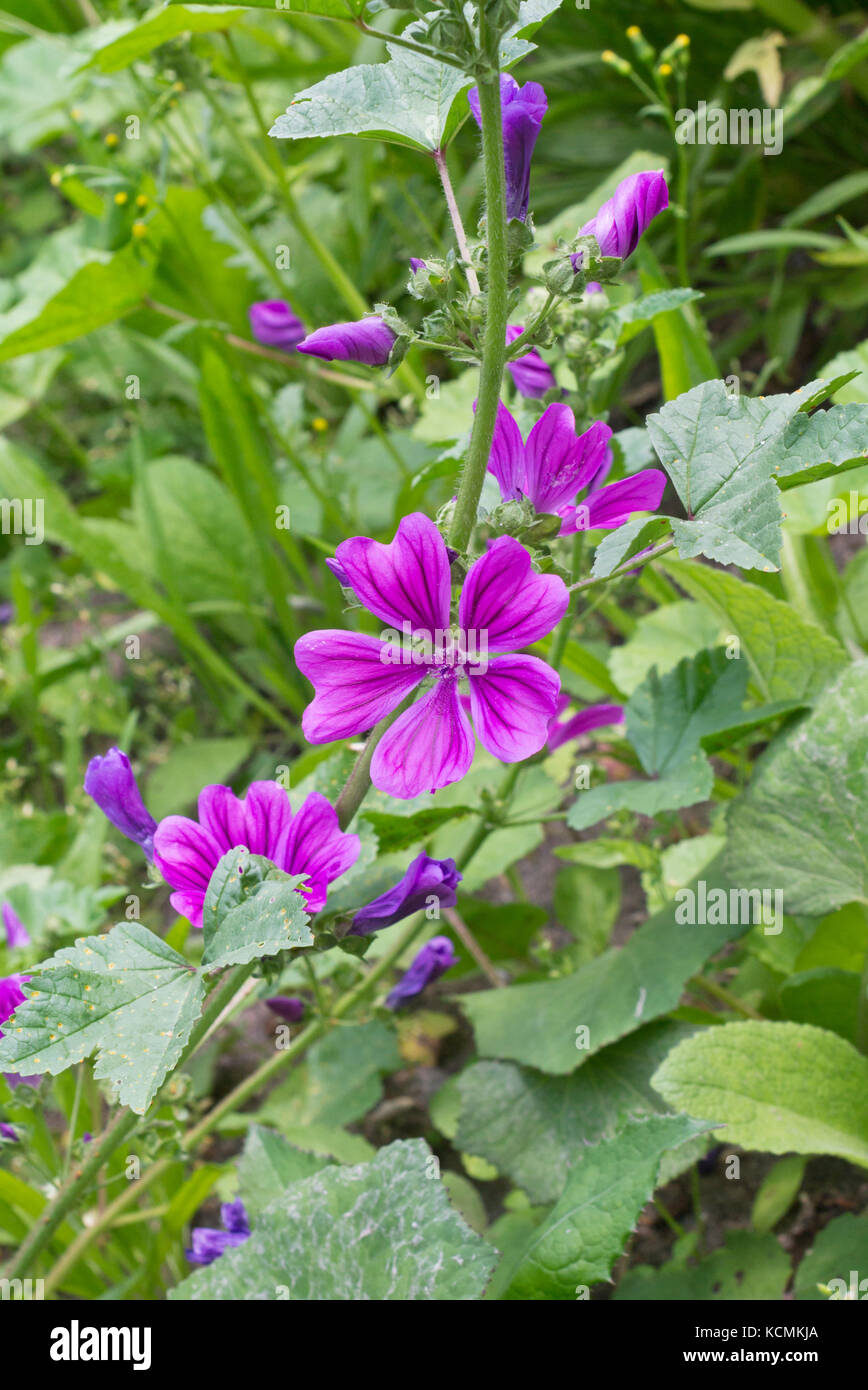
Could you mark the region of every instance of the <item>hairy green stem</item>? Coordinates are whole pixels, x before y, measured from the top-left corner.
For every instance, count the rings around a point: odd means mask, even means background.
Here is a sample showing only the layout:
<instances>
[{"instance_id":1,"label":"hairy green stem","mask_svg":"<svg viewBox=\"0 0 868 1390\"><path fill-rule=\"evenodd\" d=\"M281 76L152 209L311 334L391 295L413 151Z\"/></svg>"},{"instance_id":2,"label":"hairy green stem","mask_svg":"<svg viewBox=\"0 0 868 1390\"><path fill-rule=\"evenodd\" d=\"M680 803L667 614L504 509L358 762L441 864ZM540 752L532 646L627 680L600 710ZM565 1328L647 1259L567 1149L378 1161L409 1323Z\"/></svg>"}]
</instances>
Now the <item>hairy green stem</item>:
<instances>
[{"instance_id":1,"label":"hairy green stem","mask_svg":"<svg viewBox=\"0 0 868 1390\"><path fill-rule=\"evenodd\" d=\"M466 549L475 523L478 503L485 477L495 427L503 373L506 360L506 331L508 311L508 256L505 177L499 73L493 72L489 80L480 82L479 90L486 200L487 276L484 337L477 406L469 445L449 535L450 544L461 552Z\"/></svg>"}]
</instances>

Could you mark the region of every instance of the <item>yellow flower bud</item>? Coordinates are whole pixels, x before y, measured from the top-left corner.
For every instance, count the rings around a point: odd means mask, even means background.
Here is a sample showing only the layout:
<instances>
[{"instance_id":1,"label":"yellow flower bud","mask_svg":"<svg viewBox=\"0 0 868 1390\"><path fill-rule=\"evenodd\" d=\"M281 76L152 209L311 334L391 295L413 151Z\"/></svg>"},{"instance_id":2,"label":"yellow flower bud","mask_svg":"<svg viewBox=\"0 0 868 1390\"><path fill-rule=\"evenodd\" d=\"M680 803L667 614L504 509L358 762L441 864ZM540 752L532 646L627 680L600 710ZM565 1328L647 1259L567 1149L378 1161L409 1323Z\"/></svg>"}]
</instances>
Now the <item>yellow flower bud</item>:
<instances>
[{"instance_id":1,"label":"yellow flower bud","mask_svg":"<svg viewBox=\"0 0 868 1390\"><path fill-rule=\"evenodd\" d=\"M124 206L128 201L128 194L124 191L118 191L114 196L114 203L118 206Z\"/></svg>"},{"instance_id":2,"label":"yellow flower bud","mask_svg":"<svg viewBox=\"0 0 868 1390\"><path fill-rule=\"evenodd\" d=\"M108 132L104 138L104 142L107 147L111 149L116 147L119 142L119 136L114 132Z\"/></svg>"},{"instance_id":3,"label":"yellow flower bud","mask_svg":"<svg viewBox=\"0 0 868 1390\"><path fill-rule=\"evenodd\" d=\"M641 30L639 26L635 25L632 25L627 28L626 33L627 37L631 39L637 38L641 36Z\"/></svg>"},{"instance_id":4,"label":"yellow flower bud","mask_svg":"<svg viewBox=\"0 0 868 1390\"><path fill-rule=\"evenodd\" d=\"M143 194L138 194L135 201L136 205L139 209L143 209L147 207L149 203L149 200L147 196Z\"/></svg>"},{"instance_id":5,"label":"yellow flower bud","mask_svg":"<svg viewBox=\"0 0 868 1390\"><path fill-rule=\"evenodd\" d=\"M661 77L668 77L672 72L672 66L668 63L661 63L657 69L658 73Z\"/></svg>"},{"instance_id":6,"label":"yellow flower bud","mask_svg":"<svg viewBox=\"0 0 868 1390\"><path fill-rule=\"evenodd\" d=\"M52 186L56 187L60 186L63 177L60 170L55 170L50 176L50 182Z\"/></svg>"},{"instance_id":7,"label":"yellow flower bud","mask_svg":"<svg viewBox=\"0 0 868 1390\"><path fill-rule=\"evenodd\" d=\"M147 235L147 228L146 224L140 221L136 221L132 226L131 230L132 234L135 238L140 239Z\"/></svg>"},{"instance_id":8,"label":"yellow flower bud","mask_svg":"<svg viewBox=\"0 0 868 1390\"><path fill-rule=\"evenodd\" d=\"M328 428L328 421L322 417L315 417L312 421L312 427L317 432L325 432Z\"/></svg>"}]
</instances>

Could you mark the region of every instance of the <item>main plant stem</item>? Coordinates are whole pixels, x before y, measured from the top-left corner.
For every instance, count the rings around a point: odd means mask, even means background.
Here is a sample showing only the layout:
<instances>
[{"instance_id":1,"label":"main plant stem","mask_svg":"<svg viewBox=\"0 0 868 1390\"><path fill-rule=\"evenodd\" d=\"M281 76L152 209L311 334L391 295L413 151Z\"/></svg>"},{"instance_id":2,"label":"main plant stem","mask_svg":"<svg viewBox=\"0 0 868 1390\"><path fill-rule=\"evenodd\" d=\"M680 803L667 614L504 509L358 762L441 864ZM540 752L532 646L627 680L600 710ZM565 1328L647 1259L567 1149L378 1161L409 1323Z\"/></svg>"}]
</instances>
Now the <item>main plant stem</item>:
<instances>
[{"instance_id":1,"label":"main plant stem","mask_svg":"<svg viewBox=\"0 0 868 1390\"><path fill-rule=\"evenodd\" d=\"M495 72L488 81L481 81L478 86L481 118L486 205L487 276L484 338L477 405L467 454L449 536L449 543L461 552L466 549L476 520L477 508L486 472L495 427L503 373L506 359L506 331L508 311L508 259L505 174L499 73Z\"/></svg>"}]
</instances>

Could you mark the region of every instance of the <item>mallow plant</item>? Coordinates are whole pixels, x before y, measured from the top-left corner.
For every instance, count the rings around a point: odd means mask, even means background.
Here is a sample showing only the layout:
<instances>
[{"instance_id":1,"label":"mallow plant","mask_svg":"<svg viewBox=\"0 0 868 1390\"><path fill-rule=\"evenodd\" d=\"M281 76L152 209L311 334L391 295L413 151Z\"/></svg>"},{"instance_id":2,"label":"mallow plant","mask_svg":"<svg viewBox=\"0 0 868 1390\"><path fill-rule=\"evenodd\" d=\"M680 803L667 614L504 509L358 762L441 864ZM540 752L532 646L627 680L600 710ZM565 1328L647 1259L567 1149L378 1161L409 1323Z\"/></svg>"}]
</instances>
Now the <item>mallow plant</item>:
<instances>
[{"instance_id":1,"label":"mallow plant","mask_svg":"<svg viewBox=\"0 0 868 1390\"><path fill-rule=\"evenodd\" d=\"M404 269L407 295L344 321L304 324L286 299L251 304L251 336L272 350L388 375L432 360L474 377L461 439L438 465L450 486L440 508L409 506L387 536L346 535L327 559L339 625L307 629L284 652L308 692L294 740L307 754L301 779L201 786L195 815L151 815L125 747L107 747L84 771L85 792L140 855L149 888L165 883L184 929L165 936L133 915L38 958L12 899L2 908L11 971L0 983L2 1137L8 1154L45 1180L29 1229L12 1229L6 1277L43 1276L50 1294L132 1289L130 1215L154 1223L159 1283L176 1299L576 1300L605 1285L654 1193L715 1151L784 1155L766 1205L796 1196L807 1155L825 1153L868 1167L867 845L868 687L860 645L823 631L776 596L787 492L858 468L867 456L868 405L828 403L848 377L808 382L788 393L751 398L712 378L669 400L639 428L618 432L591 410L593 378L641 327L660 320L695 335L694 291L684 284L636 293L633 253L686 215L660 166L621 177L567 238L541 250L534 226L534 150L548 112L545 88L520 70L556 0L446 0L398 29L382 62L331 74L296 96L260 139L270 162L284 141L371 136L410 148L443 192L453 234L448 250L422 244ZM439 1087L418 1135L376 1147L347 1130L372 1106L415 1017L464 1029L462 1066ZM685 623L675 657L652 648L631 681L608 678L603 653L583 641L588 614L599 609L629 642L636 629L621 600L640 582ZM280 1043L207 1105L195 1084L224 1027L258 998L269 1003ZM515 831L554 825L550 851L566 878L571 941L546 939L513 865L526 843ZM611 919L582 870L639 869L653 912L622 946L608 946ZM678 1296L684 1281L705 1279L700 1211L666 1270L631 1269L616 1297ZM483 198L462 209L450 179L446 149L461 124L480 130ZM766 1214L750 1236L764 1298L781 1298L791 1271ZM43 1116L49 1082L73 1070L70 1145L59 1173ZM238 1161L202 1164L212 1136L244 1133ZM495 907L472 895L499 874L514 896ZM347 1077L366 1096L361 1111L336 1104ZM803 1297L839 1271L832 1250ZM220 1213L194 1214L217 1182ZM496 1202L479 1196L493 1175L507 1181ZM306 1076L319 1098L305 1109L297 1079ZM440 1171L450 1144L466 1171ZM364 4L352 2L353 17L370 32ZM93 1132L75 1128L85 1105Z\"/></svg>"}]
</instances>

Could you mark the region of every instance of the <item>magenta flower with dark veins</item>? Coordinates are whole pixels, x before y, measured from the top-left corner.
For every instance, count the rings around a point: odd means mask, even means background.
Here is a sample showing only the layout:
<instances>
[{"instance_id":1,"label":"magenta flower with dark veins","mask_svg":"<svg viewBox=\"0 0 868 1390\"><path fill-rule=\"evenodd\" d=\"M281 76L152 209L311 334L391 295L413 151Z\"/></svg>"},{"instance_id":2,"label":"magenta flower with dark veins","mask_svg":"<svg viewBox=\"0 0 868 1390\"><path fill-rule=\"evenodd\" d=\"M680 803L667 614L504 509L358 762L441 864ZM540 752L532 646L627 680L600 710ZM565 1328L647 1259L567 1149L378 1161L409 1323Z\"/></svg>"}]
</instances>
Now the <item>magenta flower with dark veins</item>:
<instances>
[{"instance_id":1,"label":"magenta flower with dark veins","mask_svg":"<svg viewBox=\"0 0 868 1390\"><path fill-rule=\"evenodd\" d=\"M395 1009L408 999L418 995L426 986L439 977L455 964L458 959L451 940L444 936L435 936L420 949L404 976L388 995L384 1005L391 1009Z\"/></svg>"},{"instance_id":2,"label":"magenta flower with dark veins","mask_svg":"<svg viewBox=\"0 0 868 1390\"><path fill-rule=\"evenodd\" d=\"M315 688L315 698L303 713L302 728L310 743L324 743L361 734L394 710L426 677L433 677L433 687L399 716L376 745L370 769L373 785L404 800L449 785L466 775L474 756L473 728L458 699L459 680L468 680L473 724L484 748L505 762L522 761L543 747L561 683L555 671L538 658L514 652L546 636L565 614L570 597L561 578L532 572L530 555L514 538L500 537L470 568L460 596L457 634L450 629L450 557L439 530L426 515L415 513L403 518L391 545L359 537L340 543L335 554L358 600L396 633L397 642L342 630L318 630L302 636L295 645L295 663ZM413 650L401 645L400 633L413 641Z\"/></svg>"},{"instance_id":3,"label":"magenta flower with dark veins","mask_svg":"<svg viewBox=\"0 0 868 1390\"><path fill-rule=\"evenodd\" d=\"M507 218L525 221L528 211L531 162L535 145L547 107L547 99L542 85L531 81L520 86L510 74L501 73L500 82L504 158L506 181L506 204ZM468 101L478 126L482 126L478 87L474 87L468 94Z\"/></svg>"},{"instance_id":4,"label":"magenta flower with dark veins","mask_svg":"<svg viewBox=\"0 0 868 1390\"><path fill-rule=\"evenodd\" d=\"M562 694L558 699L558 705L555 718L550 722L548 734L548 748L553 751L564 744L596 728L623 723L624 719L624 708L616 704L590 704L566 720L559 719L573 702L573 697L568 694Z\"/></svg>"},{"instance_id":5,"label":"magenta flower with dark veins","mask_svg":"<svg viewBox=\"0 0 868 1390\"><path fill-rule=\"evenodd\" d=\"M304 324L285 300L268 300L254 303L249 307L249 319L253 337L262 344L275 347L287 351L292 351L305 336L306 330Z\"/></svg>"},{"instance_id":6,"label":"magenta flower with dark veins","mask_svg":"<svg viewBox=\"0 0 868 1390\"><path fill-rule=\"evenodd\" d=\"M515 360L507 362L507 367L520 394L529 398L540 398L557 385L554 373L535 348ZM508 346L515 341L524 330L520 325L508 325L506 331L506 341Z\"/></svg>"},{"instance_id":7,"label":"magenta flower with dark veins","mask_svg":"<svg viewBox=\"0 0 868 1390\"><path fill-rule=\"evenodd\" d=\"M154 862L173 890L170 900L176 911L201 928L204 897L211 877L222 855L241 845L252 854L264 856L290 875L307 875L307 884L299 887L307 912L315 913L325 905L328 885L352 866L360 851L359 836L341 832L334 807L320 794L311 792L294 815L286 790L273 781L257 781L250 786L243 801L227 787L213 784L201 790L198 800L199 821L172 814L161 821L154 836Z\"/></svg>"},{"instance_id":8,"label":"magenta flower with dark veins","mask_svg":"<svg viewBox=\"0 0 868 1390\"><path fill-rule=\"evenodd\" d=\"M185 1250L186 1257L191 1264L208 1265L229 1249L243 1244L251 1234L247 1213L241 1198L221 1205L221 1217L225 1230L204 1227L191 1229L191 1247Z\"/></svg>"},{"instance_id":9,"label":"magenta flower with dark veins","mask_svg":"<svg viewBox=\"0 0 868 1390\"><path fill-rule=\"evenodd\" d=\"M31 939L26 927L9 902L4 902L0 911L5 929L8 949L15 949L28 945Z\"/></svg>"},{"instance_id":10,"label":"magenta flower with dark veins","mask_svg":"<svg viewBox=\"0 0 868 1390\"><path fill-rule=\"evenodd\" d=\"M125 836L140 845L149 859L153 857L153 838L158 824L146 809L127 755L117 747L111 747L104 756L93 758L88 765L84 782L84 791L92 797L111 823Z\"/></svg>"},{"instance_id":11,"label":"magenta flower with dark veins","mask_svg":"<svg viewBox=\"0 0 868 1390\"><path fill-rule=\"evenodd\" d=\"M353 361L372 366L387 365L396 336L380 317L370 316L358 321L337 323L319 328L299 342L297 349L301 353L318 357L325 360Z\"/></svg>"},{"instance_id":12,"label":"magenta flower with dark veins","mask_svg":"<svg viewBox=\"0 0 868 1390\"><path fill-rule=\"evenodd\" d=\"M591 529L612 529L623 524L635 512L657 509L666 484L666 476L661 470L645 469L626 479L594 488L594 483L612 466L608 447L612 432L608 425L598 421L576 437L574 413L566 404L550 404L523 441L517 422L505 406L500 404L487 468L498 481L504 502L528 497L537 512L561 516L560 536ZM580 491L587 494L581 505L575 502Z\"/></svg>"},{"instance_id":13,"label":"magenta flower with dark veins","mask_svg":"<svg viewBox=\"0 0 868 1390\"><path fill-rule=\"evenodd\" d=\"M578 236L593 235L596 239L602 256L625 259L631 255L651 221L669 205L668 187L662 170L639 172L622 180L612 197L601 206L596 215L579 229ZM570 257L577 272L581 267L583 253L579 252Z\"/></svg>"},{"instance_id":14,"label":"magenta flower with dark veins","mask_svg":"<svg viewBox=\"0 0 868 1390\"><path fill-rule=\"evenodd\" d=\"M415 912L427 908L433 898L442 907L454 907L457 900L456 889L463 876L458 870L454 860L450 858L440 861L429 858L423 851L414 859L401 879L395 886L369 903L356 914L349 934L363 936L392 925Z\"/></svg>"}]
</instances>

